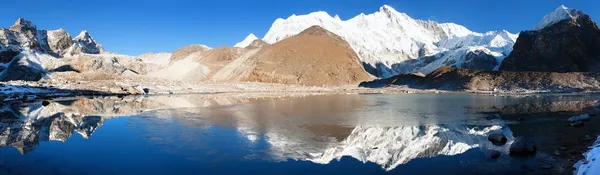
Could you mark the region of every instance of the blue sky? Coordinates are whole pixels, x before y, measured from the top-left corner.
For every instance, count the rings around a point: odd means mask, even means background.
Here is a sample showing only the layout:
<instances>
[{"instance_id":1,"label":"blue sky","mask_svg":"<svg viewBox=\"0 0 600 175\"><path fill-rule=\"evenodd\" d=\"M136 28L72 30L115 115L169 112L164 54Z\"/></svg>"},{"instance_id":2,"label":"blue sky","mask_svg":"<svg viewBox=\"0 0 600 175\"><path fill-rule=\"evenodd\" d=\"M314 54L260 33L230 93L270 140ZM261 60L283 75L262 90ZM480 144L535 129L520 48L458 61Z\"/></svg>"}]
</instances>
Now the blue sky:
<instances>
[{"instance_id":1,"label":"blue sky","mask_svg":"<svg viewBox=\"0 0 600 175\"><path fill-rule=\"evenodd\" d=\"M372 13L385 3L417 19L429 19L441 22L452 22L463 25L474 31L481 32L504 29L515 33L532 28L544 15L552 11L561 4L584 11L597 21L600 21L600 0L402 0L257 0L125 0L31 0L27 1L17 0L3 0L0 4L0 26L5 27L12 25L19 16L35 22L39 29L52 29L63 28L74 36L86 28L98 42L104 45L106 50L125 54L137 55L147 52L170 52L180 47L190 44L205 44L212 47L231 46L245 38L250 32L262 38L276 18L286 18L293 14L304 14L316 11L326 11L333 15L337 14L343 19L348 19L360 13Z\"/></svg>"}]
</instances>

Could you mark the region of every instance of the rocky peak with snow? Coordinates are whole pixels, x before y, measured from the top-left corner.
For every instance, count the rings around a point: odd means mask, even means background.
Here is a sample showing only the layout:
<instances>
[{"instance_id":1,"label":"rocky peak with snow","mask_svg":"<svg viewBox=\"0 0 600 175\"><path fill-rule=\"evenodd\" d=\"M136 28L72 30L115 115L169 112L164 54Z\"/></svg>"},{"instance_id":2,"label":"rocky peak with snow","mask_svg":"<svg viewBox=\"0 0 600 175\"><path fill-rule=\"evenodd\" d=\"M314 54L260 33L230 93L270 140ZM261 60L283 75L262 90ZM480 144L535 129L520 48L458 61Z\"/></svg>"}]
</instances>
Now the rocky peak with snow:
<instances>
[{"instance_id":1,"label":"rocky peak with snow","mask_svg":"<svg viewBox=\"0 0 600 175\"><path fill-rule=\"evenodd\" d=\"M97 43L87 30L83 30L79 35L74 38L74 42L75 44L69 49L68 54L72 55L77 54L83 53L92 54L99 54L103 52L104 52L103 47L103 46Z\"/></svg>"},{"instance_id":2,"label":"rocky peak with snow","mask_svg":"<svg viewBox=\"0 0 600 175\"><path fill-rule=\"evenodd\" d=\"M586 14L578 10L561 6L553 12L545 16L535 30L521 32L512 52L502 63L501 70L512 71L562 72L595 72L600 71L600 30L597 24Z\"/></svg>"},{"instance_id":3,"label":"rocky peak with snow","mask_svg":"<svg viewBox=\"0 0 600 175\"><path fill-rule=\"evenodd\" d=\"M242 41L234 45L234 47L242 48L246 48L248 46L254 41L260 38L257 37L252 33L250 34Z\"/></svg>"},{"instance_id":4,"label":"rocky peak with snow","mask_svg":"<svg viewBox=\"0 0 600 175\"><path fill-rule=\"evenodd\" d=\"M387 18L392 18L392 16L398 14L398 13L395 9L390 6L387 5L383 5L383 6L379 8L378 12L381 13L385 14L389 17Z\"/></svg>"},{"instance_id":5,"label":"rocky peak with snow","mask_svg":"<svg viewBox=\"0 0 600 175\"><path fill-rule=\"evenodd\" d=\"M63 29L51 30L37 30L37 28L31 21L19 18L12 26L6 29L0 29L0 53L9 50L12 52L19 52L23 50L30 50L49 54L58 57L62 56L68 53L71 55L84 53L89 54L98 54L103 52L102 45L98 44L86 30L82 31L78 36L72 39L70 34Z\"/></svg>"},{"instance_id":6,"label":"rocky peak with snow","mask_svg":"<svg viewBox=\"0 0 600 175\"><path fill-rule=\"evenodd\" d=\"M23 19L24 18L19 18L14 24L14 25L9 28L11 31L24 33L27 32L34 32L36 31L36 27L31 21Z\"/></svg>"},{"instance_id":7,"label":"rocky peak with snow","mask_svg":"<svg viewBox=\"0 0 600 175\"><path fill-rule=\"evenodd\" d=\"M570 9L563 5L561 5L552 12L544 16L542 20L534 27L534 30L540 30L546 27L550 26L563 20L568 20L575 19L579 16L581 15L585 15L583 12L575 9Z\"/></svg>"},{"instance_id":8,"label":"rocky peak with snow","mask_svg":"<svg viewBox=\"0 0 600 175\"><path fill-rule=\"evenodd\" d=\"M485 33L477 33L457 24L449 23L439 23L431 21L416 20L404 13L400 13L390 6L384 5L372 14L361 14L348 20L342 20L338 17L333 17L326 12L315 12L305 15L293 15L286 19L277 19L263 39L267 43L272 44L297 34L312 26L317 25L340 36L347 41L365 64L371 74L381 77L387 77L402 73L422 72L426 73L430 70L443 66L449 66L460 67L467 53L474 50L484 50L492 55L486 55L485 60L491 56L496 58L495 65L499 65L503 58L509 53L516 38L514 34L500 32L496 35ZM422 61L422 58L427 58L427 61Z\"/></svg>"}]
</instances>

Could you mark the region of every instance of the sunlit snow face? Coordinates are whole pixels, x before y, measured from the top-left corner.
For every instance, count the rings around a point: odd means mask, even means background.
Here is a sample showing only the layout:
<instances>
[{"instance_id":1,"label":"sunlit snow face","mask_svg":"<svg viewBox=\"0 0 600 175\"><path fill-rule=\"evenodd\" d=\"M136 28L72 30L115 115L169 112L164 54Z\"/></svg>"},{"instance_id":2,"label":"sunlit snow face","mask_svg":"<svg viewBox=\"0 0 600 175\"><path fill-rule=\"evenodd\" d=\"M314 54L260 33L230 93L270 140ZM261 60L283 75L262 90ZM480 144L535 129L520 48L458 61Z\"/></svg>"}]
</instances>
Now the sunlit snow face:
<instances>
[{"instance_id":1,"label":"sunlit snow face","mask_svg":"<svg viewBox=\"0 0 600 175\"><path fill-rule=\"evenodd\" d=\"M378 69L376 76L385 78L402 73L429 72L443 66L453 66L461 68L464 56L469 53L468 50L486 50L489 54L500 61L510 53L515 42L517 35L504 31L494 31L483 33L472 32L465 27L454 23L439 23L432 21L426 21L414 19L403 13L399 12L389 6L383 6L378 11L371 14L360 14L348 20L341 20L338 16L333 17L325 12L316 12L304 15L293 15L286 19L277 19L262 40L272 44L294 35L314 25L318 25L340 36L348 42L363 62L369 64ZM434 56L439 61L431 64L414 61L421 58ZM439 63L449 59L454 59L453 64L447 65ZM485 66L489 68L494 66Z\"/></svg>"}]
</instances>

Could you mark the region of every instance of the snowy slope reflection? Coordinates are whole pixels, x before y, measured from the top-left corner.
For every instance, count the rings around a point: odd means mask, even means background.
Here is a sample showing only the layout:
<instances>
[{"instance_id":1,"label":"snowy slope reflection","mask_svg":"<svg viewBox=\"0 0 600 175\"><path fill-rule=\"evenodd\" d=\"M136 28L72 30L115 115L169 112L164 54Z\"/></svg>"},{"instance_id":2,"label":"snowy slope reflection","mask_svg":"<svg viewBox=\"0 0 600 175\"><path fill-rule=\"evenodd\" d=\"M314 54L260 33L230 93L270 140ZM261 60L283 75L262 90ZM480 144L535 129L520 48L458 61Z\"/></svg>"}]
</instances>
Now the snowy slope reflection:
<instances>
[{"instance_id":1,"label":"snowy slope reflection","mask_svg":"<svg viewBox=\"0 0 600 175\"><path fill-rule=\"evenodd\" d=\"M482 149L493 149L505 152L508 147L496 146L491 144L487 139L487 135L492 132L497 133L503 133L513 140L512 134L508 128L500 126L480 127L469 127L462 125L453 126L433 125L428 126L412 127L356 127L348 137L336 146L325 150L324 152L316 154L311 154L310 161L326 164L330 162L334 159L340 160L343 156L350 156L363 162L372 162L380 165L387 170L391 170L399 165L407 163L412 160L418 158L429 158L441 155L451 156L461 154L471 149L478 147Z\"/></svg>"}]
</instances>

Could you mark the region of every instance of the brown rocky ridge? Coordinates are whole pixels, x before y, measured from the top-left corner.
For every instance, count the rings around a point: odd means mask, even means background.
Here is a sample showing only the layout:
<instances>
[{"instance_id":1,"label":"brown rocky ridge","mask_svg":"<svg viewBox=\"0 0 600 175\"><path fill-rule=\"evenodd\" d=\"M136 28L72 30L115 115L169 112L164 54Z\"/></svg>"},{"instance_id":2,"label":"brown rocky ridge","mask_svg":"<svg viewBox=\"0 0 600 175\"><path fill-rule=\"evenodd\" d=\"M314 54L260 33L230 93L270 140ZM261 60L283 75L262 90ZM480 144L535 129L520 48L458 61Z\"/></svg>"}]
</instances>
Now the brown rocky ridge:
<instances>
[{"instance_id":1,"label":"brown rocky ridge","mask_svg":"<svg viewBox=\"0 0 600 175\"><path fill-rule=\"evenodd\" d=\"M248 77L244 80L251 81L273 83L294 84L316 86L336 86L353 84L372 79L372 78L364 69L358 57L347 42L337 35L318 26L312 26L295 36L288 38L269 46L264 47L250 58L254 63Z\"/></svg>"},{"instance_id":2,"label":"brown rocky ridge","mask_svg":"<svg viewBox=\"0 0 600 175\"><path fill-rule=\"evenodd\" d=\"M269 44L264 41L260 39L256 39L258 40L255 40L249 44L246 48L247 49L252 49L261 48L271 45Z\"/></svg>"},{"instance_id":3,"label":"brown rocky ridge","mask_svg":"<svg viewBox=\"0 0 600 175\"><path fill-rule=\"evenodd\" d=\"M196 52L198 52L210 50L210 48L204 45L196 44L192 44L194 45L189 45L181 48L174 51L171 57L171 61L177 61L183 59L189 55L190 54Z\"/></svg>"}]
</instances>

